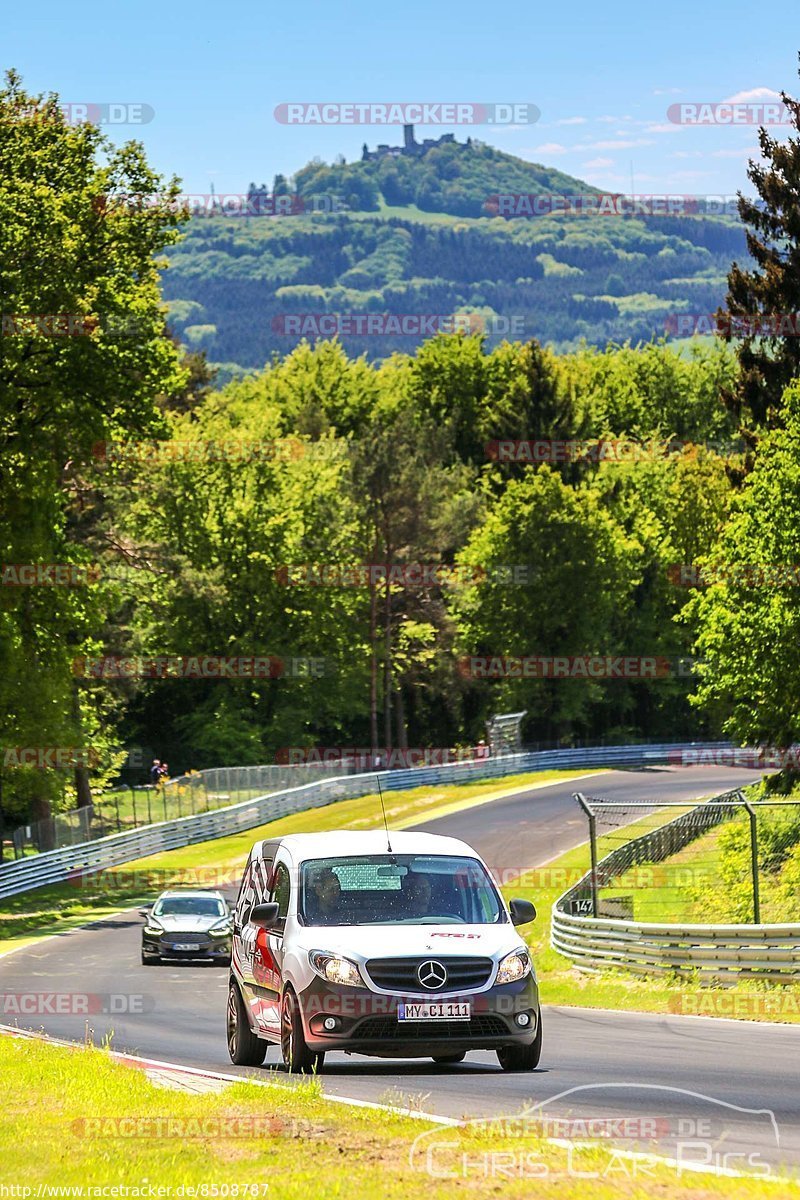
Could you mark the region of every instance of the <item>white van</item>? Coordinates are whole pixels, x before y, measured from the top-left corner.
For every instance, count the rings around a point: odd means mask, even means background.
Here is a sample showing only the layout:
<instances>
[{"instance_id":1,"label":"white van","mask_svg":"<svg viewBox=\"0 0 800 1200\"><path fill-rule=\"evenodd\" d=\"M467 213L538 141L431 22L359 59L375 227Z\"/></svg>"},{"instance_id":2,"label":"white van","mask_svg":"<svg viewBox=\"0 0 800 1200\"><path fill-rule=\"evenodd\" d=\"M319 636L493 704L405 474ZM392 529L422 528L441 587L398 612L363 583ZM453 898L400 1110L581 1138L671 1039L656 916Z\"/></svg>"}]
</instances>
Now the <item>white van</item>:
<instances>
[{"instance_id":1,"label":"white van","mask_svg":"<svg viewBox=\"0 0 800 1200\"><path fill-rule=\"evenodd\" d=\"M247 863L233 919L233 944L227 1023L228 1050L234 1064L261 1065L270 1044L280 1045L287 1070L304 1072L321 1069L326 1051L336 1050L385 1057L432 1057L436 1063L459 1063L470 1049L495 1049L504 1071L532 1070L539 1062L542 1040L538 987L528 950L515 927L535 919L534 905L515 899L507 908L482 860L466 843L447 837L411 832L341 832L288 836L255 844Z\"/></svg>"}]
</instances>

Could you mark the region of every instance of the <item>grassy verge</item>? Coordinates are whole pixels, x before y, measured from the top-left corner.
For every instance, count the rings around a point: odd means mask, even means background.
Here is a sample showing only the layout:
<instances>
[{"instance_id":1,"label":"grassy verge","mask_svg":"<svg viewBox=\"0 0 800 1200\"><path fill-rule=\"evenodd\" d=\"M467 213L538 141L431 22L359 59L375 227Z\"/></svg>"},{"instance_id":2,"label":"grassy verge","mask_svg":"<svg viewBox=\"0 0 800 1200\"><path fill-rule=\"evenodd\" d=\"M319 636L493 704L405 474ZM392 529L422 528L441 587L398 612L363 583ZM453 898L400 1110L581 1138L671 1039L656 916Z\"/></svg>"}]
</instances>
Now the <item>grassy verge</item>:
<instances>
[{"instance_id":1,"label":"grassy verge","mask_svg":"<svg viewBox=\"0 0 800 1200\"><path fill-rule=\"evenodd\" d=\"M343 829L372 829L381 824L381 811L377 794L331 804L277 820L257 829L141 859L103 873L32 891L0 902L0 953L43 936L62 932L93 919L99 919L125 905L143 904L164 888L178 884L213 887L237 885L251 845L261 838L285 834ZM399 829L475 804L485 803L526 786L576 778L577 771L545 771L466 784L412 789L384 794L389 826Z\"/></svg>"},{"instance_id":2,"label":"grassy verge","mask_svg":"<svg viewBox=\"0 0 800 1200\"><path fill-rule=\"evenodd\" d=\"M775 1199L774 1182L768 1179L729 1179L708 1175L678 1175L677 1167L616 1158L612 1146L555 1146L528 1130L531 1123L512 1126L499 1120L479 1126L444 1128L391 1112L335 1105L325 1099L317 1080L294 1087L275 1085L268 1090L249 1083L234 1084L217 1094L192 1095L158 1088L141 1072L120 1064L98 1049L67 1050L38 1042L0 1037L0 1074L10 1082L0 1114L0 1184L36 1193L38 1185L78 1189L72 1194L87 1196L90 1188L130 1188L128 1195L146 1195L298 1200L334 1197L445 1200L458 1196L500 1194L514 1200L535 1196L574 1200L585 1195L589 1178L593 1200L633 1200L648 1194L667 1200L728 1196ZM782 1194L796 1187L787 1181Z\"/></svg>"},{"instance_id":3,"label":"grassy verge","mask_svg":"<svg viewBox=\"0 0 800 1200\"><path fill-rule=\"evenodd\" d=\"M742 981L734 987L714 987L697 983L690 978L644 978L622 971L582 972L550 946L550 930L553 905L560 895L590 869L589 848L586 844L564 854L546 866L526 872L518 883L511 883L503 888L506 898L519 897L533 900L539 915L527 936L536 964L542 998L546 1004L645 1012L741 1018L768 1022L773 1021L800 1023L800 990L795 986ZM683 810L673 808L646 817L626 828L626 834L633 837L673 818ZM598 858L619 845L619 833L598 839ZM640 888L647 878L644 871L638 882Z\"/></svg>"}]
</instances>

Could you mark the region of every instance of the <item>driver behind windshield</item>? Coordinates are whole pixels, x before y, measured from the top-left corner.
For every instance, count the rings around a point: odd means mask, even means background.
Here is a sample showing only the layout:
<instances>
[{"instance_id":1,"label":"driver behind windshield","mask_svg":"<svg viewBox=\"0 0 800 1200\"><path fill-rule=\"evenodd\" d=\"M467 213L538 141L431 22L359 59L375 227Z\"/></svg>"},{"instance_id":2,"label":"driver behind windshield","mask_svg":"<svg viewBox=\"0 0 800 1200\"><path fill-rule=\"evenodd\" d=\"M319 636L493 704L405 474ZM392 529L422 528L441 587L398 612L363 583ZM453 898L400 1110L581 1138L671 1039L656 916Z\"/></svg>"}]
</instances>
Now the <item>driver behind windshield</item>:
<instances>
[{"instance_id":1,"label":"driver behind windshield","mask_svg":"<svg viewBox=\"0 0 800 1200\"><path fill-rule=\"evenodd\" d=\"M402 878L401 889L404 915L411 917L420 917L429 915L432 895L432 886L429 878L426 874L410 871Z\"/></svg>"},{"instance_id":2,"label":"driver behind windshield","mask_svg":"<svg viewBox=\"0 0 800 1200\"><path fill-rule=\"evenodd\" d=\"M320 870L315 876L311 884L311 889L309 897L309 914L314 923L327 924L334 924L341 911L341 886L338 876L329 866Z\"/></svg>"}]
</instances>

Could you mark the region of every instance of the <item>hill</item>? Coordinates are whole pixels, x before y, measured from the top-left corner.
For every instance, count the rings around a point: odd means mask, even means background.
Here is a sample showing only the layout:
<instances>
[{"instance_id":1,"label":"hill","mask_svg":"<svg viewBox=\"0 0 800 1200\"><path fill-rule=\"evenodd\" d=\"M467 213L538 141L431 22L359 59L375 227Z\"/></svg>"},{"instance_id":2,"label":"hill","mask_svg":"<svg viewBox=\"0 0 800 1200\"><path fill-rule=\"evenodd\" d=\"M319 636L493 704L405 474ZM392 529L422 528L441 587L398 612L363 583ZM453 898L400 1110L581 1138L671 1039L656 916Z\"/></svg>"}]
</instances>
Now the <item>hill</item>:
<instances>
[{"instance_id":1,"label":"hill","mask_svg":"<svg viewBox=\"0 0 800 1200\"><path fill-rule=\"evenodd\" d=\"M641 216L555 211L549 197L601 197L596 188L560 172L475 142L444 141L408 154L390 148L354 164L311 162L291 180L275 179L273 193L288 192L303 199L294 215L265 217L193 217L184 241L170 253L164 285L172 325L189 346L205 349L211 361L245 369L259 367L275 352L285 353L303 337L339 336L349 352L379 359L397 351L408 351L438 328L453 327L452 314L473 313L470 328L483 328L490 342L535 337L562 350L581 342L637 341L686 332L674 326L675 313L712 313L723 298L730 261L747 257L739 219L693 212ZM512 206L497 197L536 196L541 215L531 215L537 205L513 204L530 215L498 216Z\"/></svg>"}]
</instances>

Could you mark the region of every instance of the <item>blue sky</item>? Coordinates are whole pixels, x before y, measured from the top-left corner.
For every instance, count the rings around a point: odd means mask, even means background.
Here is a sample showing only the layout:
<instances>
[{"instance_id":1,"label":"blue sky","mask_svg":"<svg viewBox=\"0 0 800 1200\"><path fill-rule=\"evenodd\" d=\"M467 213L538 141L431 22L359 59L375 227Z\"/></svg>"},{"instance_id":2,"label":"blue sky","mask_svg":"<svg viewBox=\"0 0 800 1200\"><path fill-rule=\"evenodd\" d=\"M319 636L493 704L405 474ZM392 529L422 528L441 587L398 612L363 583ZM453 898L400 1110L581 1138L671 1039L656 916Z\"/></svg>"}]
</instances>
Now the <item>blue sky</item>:
<instances>
[{"instance_id":1,"label":"blue sky","mask_svg":"<svg viewBox=\"0 0 800 1200\"><path fill-rule=\"evenodd\" d=\"M274 108L282 102L530 102L542 111L538 124L507 127L483 126L455 131L460 141L469 133L531 161L542 162L614 191L638 193L726 195L746 186L747 155L758 152L755 127L722 125L688 128L667 121L669 104L765 98L781 89L799 92L800 9L790 5L769 21L747 0L708 7L684 0L663 4L635 2L509 5L505 8L467 0L440 7L414 0L398 6L356 0L258 5L195 3L178 7L146 0L97 8L38 0L34 6L12 5L3 17L2 63L20 70L30 91L55 90L67 102L150 104L156 114L146 126L119 126L113 139L141 138L156 169L181 176L186 191L242 192L251 180L270 182L277 171L288 174L312 158L359 157L362 143L400 142L400 128L368 126L287 126L275 121ZM437 136L453 126L418 128L418 136Z\"/></svg>"}]
</instances>

